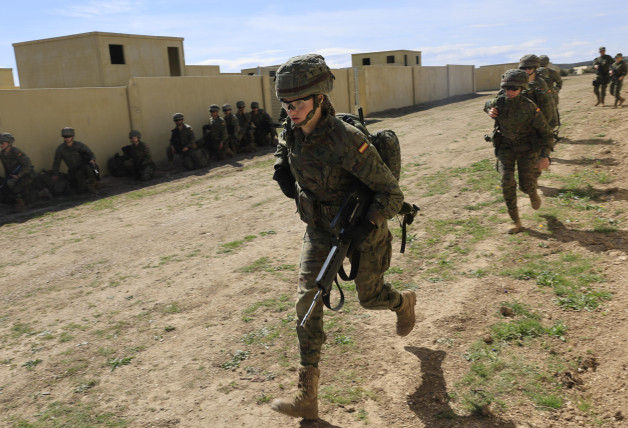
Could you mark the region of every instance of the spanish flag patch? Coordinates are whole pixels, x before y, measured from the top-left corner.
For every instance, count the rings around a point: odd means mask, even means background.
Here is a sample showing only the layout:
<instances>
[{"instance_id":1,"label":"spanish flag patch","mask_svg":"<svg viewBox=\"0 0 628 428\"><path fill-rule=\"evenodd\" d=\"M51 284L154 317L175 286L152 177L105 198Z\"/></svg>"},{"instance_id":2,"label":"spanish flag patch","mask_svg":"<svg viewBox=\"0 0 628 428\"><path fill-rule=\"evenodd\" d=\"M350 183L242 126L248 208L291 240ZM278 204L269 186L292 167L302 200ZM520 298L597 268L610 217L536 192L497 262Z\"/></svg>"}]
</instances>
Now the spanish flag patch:
<instances>
[{"instance_id":1,"label":"spanish flag patch","mask_svg":"<svg viewBox=\"0 0 628 428\"><path fill-rule=\"evenodd\" d=\"M540 112L542 110L538 107L537 106L536 112Z\"/></svg>"},{"instance_id":2,"label":"spanish flag patch","mask_svg":"<svg viewBox=\"0 0 628 428\"><path fill-rule=\"evenodd\" d=\"M358 150L361 154L365 152L368 147L368 143L366 142L364 142L358 149Z\"/></svg>"}]
</instances>

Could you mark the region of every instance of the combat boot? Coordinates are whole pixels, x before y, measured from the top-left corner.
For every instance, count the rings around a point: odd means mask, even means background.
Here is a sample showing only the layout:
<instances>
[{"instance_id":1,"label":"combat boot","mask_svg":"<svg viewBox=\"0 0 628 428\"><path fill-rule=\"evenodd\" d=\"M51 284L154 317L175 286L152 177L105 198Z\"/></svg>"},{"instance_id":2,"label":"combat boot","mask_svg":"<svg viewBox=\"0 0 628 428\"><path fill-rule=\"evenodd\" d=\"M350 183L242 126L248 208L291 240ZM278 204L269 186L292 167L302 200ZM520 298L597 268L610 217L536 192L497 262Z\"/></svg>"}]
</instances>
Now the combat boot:
<instances>
[{"instance_id":1,"label":"combat boot","mask_svg":"<svg viewBox=\"0 0 628 428\"><path fill-rule=\"evenodd\" d=\"M411 332L415 325L416 321L415 309L416 301L416 295L414 291L410 290L405 290L401 292L401 305L395 310L397 314L396 333L399 336L406 336Z\"/></svg>"},{"instance_id":2,"label":"combat boot","mask_svg":"<svg viewBox=\"0 0 628 428\"><path fill-rule=\"evenodd\" d=\"M298 391L292 399L275 399L271 405L271 409L280 413L293 417L299 417L305 419L318 419L318 386L320 374L319 368L311 366L304 366L300 365L298 371L299 378Z\"/></svg>"},{"instance_id":3,"label":"combat boot","mask_svg":"<svg viewBox=\"0 0 628 428\"><path fill-rule=\"evenodd\" d=\"M617 99L615 99L613 108L617 108L619 100Z\"/></svg>"},{"instance_id":4,"label":"combat boot","mask_svg":"<svg viewBox=\"0 0 628 428\"><path fill-rule=\"evenodd\" d=\"M597 101L595 105L596 106L598 106L601 102L601 97L600 95L596 95L597 99Z\"/></svg>"},{"instance_id":5,"label":"combat boot","mask_svg":"<svg viewBox=\"0 0 628 428\"><path fill-rule=\"evenodd\" d=\"M509 210L508 212L513 222L513 225L508 227L507 232L509 234L516 234L520 232L523 228L519 217L518 211L519 210L515 208L513 211Z\"/></svg>"},{"instance_id":6,"label":"combat boot","mask_svg":"<svg viewBox=\"0 0 628 428\"><path fill-rule=\"evenodd\" d=\"M531 205L534 210L538 210L540 207L542 202L540 197L536 189L531 193L529 194L530 202L531 200Z\"/></svg>"},{"instance_id":7,"label":"combat boot","mask_svg":"<svg viewBox=\"0 0 628 428\"><path fill-rule=\"evenodd\" d=\"M621 97L620 96L619 104L620 108L622 106L625 100L625 98Z\"/></svg>"}]
</instances>

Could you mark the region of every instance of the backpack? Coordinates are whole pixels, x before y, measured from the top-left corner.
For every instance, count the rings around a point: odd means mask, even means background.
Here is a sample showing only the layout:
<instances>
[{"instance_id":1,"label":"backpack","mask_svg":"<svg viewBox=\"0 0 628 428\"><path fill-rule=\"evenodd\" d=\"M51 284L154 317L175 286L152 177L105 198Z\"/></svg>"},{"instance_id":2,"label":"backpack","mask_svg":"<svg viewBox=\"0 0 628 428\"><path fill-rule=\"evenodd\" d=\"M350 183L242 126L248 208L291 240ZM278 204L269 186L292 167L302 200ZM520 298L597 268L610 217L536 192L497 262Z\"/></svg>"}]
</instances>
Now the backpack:
<instances>
[{"instance_id":1,"label":"backpack","mask_svg":"<svg viewBox=\"0 0 628 428\"><path fill-rule=\"evenodd\" d=\"M395 178L399 182L401 169L401 157L399 140L394 131L390 130L384 130L371 134L364 123L362 112L362 108L358 108L359 115L347 113L337 113L336 117L353 126L362 132L376 149L384 162L388 167ZM411 204L404 201L401 208L397 214L403 216L402 226L402 240L400 252L404 254L406 241L406 225L411 224L418 213L420 209L416 204Z\"/></svg>"}]
</instances>

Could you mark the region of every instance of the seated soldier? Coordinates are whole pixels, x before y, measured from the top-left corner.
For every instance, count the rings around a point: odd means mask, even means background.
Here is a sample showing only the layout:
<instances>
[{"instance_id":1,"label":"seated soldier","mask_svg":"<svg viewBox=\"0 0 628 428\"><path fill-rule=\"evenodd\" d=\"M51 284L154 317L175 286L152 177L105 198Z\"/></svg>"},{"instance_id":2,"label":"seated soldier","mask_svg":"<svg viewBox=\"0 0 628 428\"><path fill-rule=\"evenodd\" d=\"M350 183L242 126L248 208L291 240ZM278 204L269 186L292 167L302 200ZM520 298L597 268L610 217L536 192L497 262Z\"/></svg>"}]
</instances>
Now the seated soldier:
<instances>
[{"instance_id":1,"label":"seated soldier","mask_svg":"<svg viewBox=\"0 0 628 428\"><path fill-rule=\"evenodd\" d=\"M122 147L123 157L122 165L125 171L126 175L143 181L147 181L154 177L155 169L155 163L152 161L149 147L145 142L141 141L141 132L132 129L129 134L131 144Z\"/></svg>"},{"instance_id":2,"label":"seated soldier","mask_svg":"<svg viewBox=\"0 0 628 428\"><path fill-rule=\"evenodd\" d=\"M64 127L61 132L64 142L57 147L52 168L52 181L58 180L61 161L64 161L68 169L68 176L71 186L79 192L88 192L93 195L97 193L96 186L96 182L99 178L99 169L95 161L95 156L88 146L81 142L74 140L75 130L70 127Z\"/></svg>"},{"instance_id":3,"label":"seated soldier","mask_svg":"<svg viewBox=\"0 0 628 428\"><path fill-rule=\"evenodd\" d=\"M2 199L8 202L15 202L15 210L19 212L24 211L26 205L25 201L29 194L34 176L34 169L32 163L26 154L19 149L13 146L14 136L9 133L2 133L0 136L0 159L4 167L5 173L5 177L1 183L0 190L2 193Z\"/></svg>"}]
</instances>

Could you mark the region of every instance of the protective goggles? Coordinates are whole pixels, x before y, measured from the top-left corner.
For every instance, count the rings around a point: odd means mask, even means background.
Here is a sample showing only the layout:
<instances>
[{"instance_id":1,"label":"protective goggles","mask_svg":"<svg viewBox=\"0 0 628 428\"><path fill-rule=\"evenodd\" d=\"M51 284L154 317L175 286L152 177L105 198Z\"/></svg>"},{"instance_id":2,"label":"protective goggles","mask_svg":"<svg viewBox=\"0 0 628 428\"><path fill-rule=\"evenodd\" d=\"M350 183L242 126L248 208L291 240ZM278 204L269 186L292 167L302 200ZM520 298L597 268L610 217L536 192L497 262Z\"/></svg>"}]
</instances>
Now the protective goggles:
<instances>
[{"instance_id":1,"label":"protective goggles","mask_svg":"<svg viewBox=\"0 0 628 428\"><path fill-rule=\"evenodd\" d=\"M281 104L283 108L287 111L291 110L295 111L304 108L305 104L305 102L309 99L314 97L314 95L309 95L309 96L289 101L288 101L281 99Z\"/></svg>"}]
</instances>

